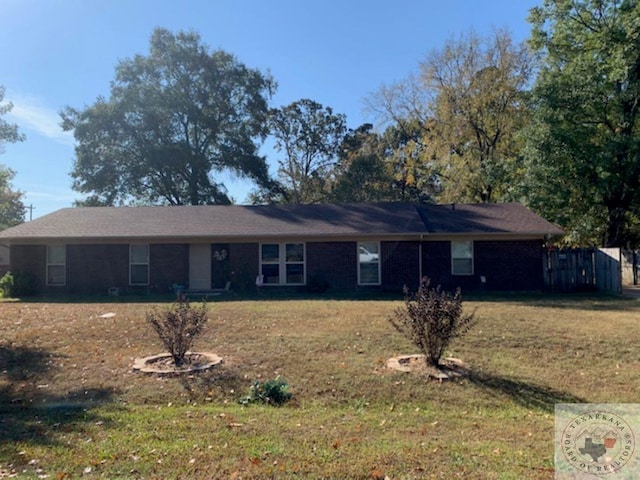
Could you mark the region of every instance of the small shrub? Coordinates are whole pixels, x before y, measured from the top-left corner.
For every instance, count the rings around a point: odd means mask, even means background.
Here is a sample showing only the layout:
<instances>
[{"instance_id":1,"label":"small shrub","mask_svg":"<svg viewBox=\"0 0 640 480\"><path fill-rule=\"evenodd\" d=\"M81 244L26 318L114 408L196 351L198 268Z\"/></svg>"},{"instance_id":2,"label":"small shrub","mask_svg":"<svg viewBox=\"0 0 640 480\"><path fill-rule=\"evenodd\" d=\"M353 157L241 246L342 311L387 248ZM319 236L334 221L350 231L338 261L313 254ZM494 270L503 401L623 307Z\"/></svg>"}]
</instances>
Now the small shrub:
<instances>
[{"instance_id":1,"label":"small shrub","mask_svg":"<svg viewBox=\"0 0 640 480\"><path fill-rule=\"evenodd\" d=\"M196 337L202 332L207 321L207 304L203 302L200 307L191 307L188 301L185 297L181 297L167 310L162 312L155 310L147 313L146 317L153 327L167 350L172 356L176 366L182 366L187 352L191 347Z\"/></svg>"},{"instance_id":2,"label":"small shrub","mask_svg":"<svg viewBox=\"0 0 640 480\"><path fill-rule=\"evenodd\" d=\"M0 280L0 290L2 297L7 298L12 297L14 282L13 276L11 272L7 272Z\"/></svg>"},{"instance_id":3,"label":"small shrub","mask_svg":"<svg viewBox=\"0 0 640 480\"><path fill-rule=\"evenodd\" d=\"M440 286L436 288L429 288L430 282L426 277L422 279L421 284L417 292L410 294L407 287L404 288L404 307L396 309L395 316L389 319L393 326L419 348L421 352L425 355L427 364L437 367L444 352L453 339L460 337L469 331L475 323L474 313L463 315L461 292L459 288L453 293L443 291Z\"/></svg>"},{"instance_id":4,"label":"small shrub","mask_svg":"<svg viewBox=\"0 0 640 480\"><path fill-rule=\"evenodd\" d=\"M280 406L289 401L292 397L288 383L279 376L274 379L265 381L266 382L255 381L250 388L250 393L247 397L243 397L240 401L242 404L257 403L263 403L278 406Z\"/></svg>"},{"instance_id":5,"label":"small shrub","mask_svg":"<svg viewBox=\"0 0 640 480\"><path fill-rule=\"evenodd\" d=\"M34 295L36 292L36 284L35 277L30 274L18 271L14 273L8 271L0 280L0 291L3 298L15 298L17 297Z\"/></svg>"}]
</instances>

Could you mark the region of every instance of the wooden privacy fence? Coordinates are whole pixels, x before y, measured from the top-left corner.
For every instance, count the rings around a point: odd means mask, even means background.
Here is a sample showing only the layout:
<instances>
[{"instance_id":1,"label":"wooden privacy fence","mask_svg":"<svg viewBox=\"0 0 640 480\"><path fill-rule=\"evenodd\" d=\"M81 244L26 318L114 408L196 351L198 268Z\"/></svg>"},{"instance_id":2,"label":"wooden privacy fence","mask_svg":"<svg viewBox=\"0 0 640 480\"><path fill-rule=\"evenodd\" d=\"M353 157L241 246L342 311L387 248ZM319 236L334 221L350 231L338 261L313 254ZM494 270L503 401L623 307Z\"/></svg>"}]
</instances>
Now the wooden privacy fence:
<instances>
[{"instance_id":1,"label":"wooden privacy fence","mask_svg":"<svg viewBox=\"0 0 640 480\"><path fill-rule=\"evenodd\" d=\"M614 293L621 293L622 287L621 253L619 248L577 248L575 249L556 249L548 250L545 257L545 287L547 291L558 292L599 291Z\"/></svg>"},{"instance_id":2,"label":"wooden privacy fence","mask_svg":"<svg viewBox=\"0 0 640 480\"><path fill-rule=\"evenodd\" d=\"M638 285L640 282L640 250L623 250L621 253L622 281L623 285Z\"/></svg>"}]
</instances>

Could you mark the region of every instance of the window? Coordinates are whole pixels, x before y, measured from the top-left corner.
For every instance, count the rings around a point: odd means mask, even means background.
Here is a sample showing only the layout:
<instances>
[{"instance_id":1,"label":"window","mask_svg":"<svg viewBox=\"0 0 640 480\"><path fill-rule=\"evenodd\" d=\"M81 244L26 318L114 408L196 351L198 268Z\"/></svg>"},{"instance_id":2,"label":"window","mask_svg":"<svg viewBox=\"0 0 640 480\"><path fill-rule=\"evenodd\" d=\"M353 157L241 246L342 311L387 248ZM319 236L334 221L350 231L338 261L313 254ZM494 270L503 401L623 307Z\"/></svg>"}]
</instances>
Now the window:
<instances>
[{"instance_id":1,"label":"window","mask_svg":"<svg viewBox=\"0 0 640 480\"><path fill-rule=\"evenodd\" d=\"M49 245L47 248L47 285L52 286L64 286L66 283L66 249L65 245Z\"/></svg>"},{"instance_id":2,"label":"window","mask_svg":"<svg viewBox=\"0 0 640 480\"><path fill-rule=\"evenodd\" d=\"M379 256L380 246L379 242L359 242L358 245L359 264L358 277L358 283L362 285L380 285L380 265Z\"/></svg>"},{"instance_id":3,"label":"window","mask_svg":"<svg viewBox=\"0 0 640 480\"><path fill-rule=\"evenodd\" d=\"M144 245L130 245L130 285L149 285L149 245Z\"/></svg>"},{"instance_id":4,"label":"window","mask_svg":"<svg viewBox=\"0 0 640 480\"><path fill-rule=\"evenodd\" d=\"M305 245L302 243L285 243L283 244L262 244L260 258L260 272L263 277L263 283L266 285L304 285L305 281Z\"/></svg>"},{"instance_id":5,"label":"window","mask_svg":"<svg viewBox=\"0 0 640 480\"><path fill-rule=\"evenodd\" d=\"M473 241L452 241L451 244L452 266L452 275L473 275Z\"/></svg>"}]
</instances>

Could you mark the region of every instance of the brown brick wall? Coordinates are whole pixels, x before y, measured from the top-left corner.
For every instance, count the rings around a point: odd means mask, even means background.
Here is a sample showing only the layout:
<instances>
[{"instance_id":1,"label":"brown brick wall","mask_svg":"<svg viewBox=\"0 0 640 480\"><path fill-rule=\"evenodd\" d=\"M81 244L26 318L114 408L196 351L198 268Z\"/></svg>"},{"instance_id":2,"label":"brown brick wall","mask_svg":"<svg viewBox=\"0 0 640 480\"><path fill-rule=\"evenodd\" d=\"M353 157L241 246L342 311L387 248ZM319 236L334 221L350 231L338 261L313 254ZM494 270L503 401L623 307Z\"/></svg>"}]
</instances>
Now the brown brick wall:
<instances>
[{"instance_id":1,"label":"brown brick wall","mask_svg":"<svg viewBox=\"0 0 640 480\"><path fill-rule=\"evenodd\" d=\"M151 291L159 293L168 293L173 291L173 285L176 284L184 286L188 284L189 278L189 244L150 244L150 283Z\"/></svg>"},{"instance_id":2,"label":"brown brick wall","mask_svg":"<svg viewBox=\"0 0 640 480\"><path fill-rule=\"evenodd\" d=\"M67 250L67 290L71 293L98 294L107 293L109 288L115 287L124 292L133 289L129 284L129 244L119 244L117 245L68 245ZM149 292L168 293L174 283L185 284L188 279L188 244L150 244L150 253Z\"/></svg>"},{"instance_id":3,"label":"brown brick wall","mask_svg":"<svg viewBox=\"0 0 640 480\"><path fill-rule=\"evenodd\" d=\"M44 290L46 283L46 246L22 245L16 245L11 247L11 264L10 269L13 273L18 272L23 272L33 275L35 280L35 287L39 293Z\"/></svg>"},{"instance_id":4,"label":"brown brick wall","mask_svg":"<svg viewBox=\"0 0 640 480\"><path fill-rule=\"evenodd\" d=\"M66 280L68 293L93 294L107 294L109 288L116 287L124 290L128 287L129 275L129 244L105 245L67 245L67 250Z\"/></svg>"},{"instance_id":5,"label":"brown brick wall","mask_svg":"<svg viewBox=\"0 0 640 480\"><path fill-rule=\"evenodd\" d=\"M420 276L419 253L419 242L381 242L381 255L382 263L381 268L382 286L383 290L401 293L405 285L414 291L419 284Z\"/></svg>"},{"instance_id":6,"label":"brown brick wall","mask_svg":"<svg viewBox=\"0 0 640 480\"><path fill-rule=\"evenodd\" d=\"M116 287L125 292L131 289L129 285L129 244L103 245L104 244L91 245L69 244L66 249L66 285L62 287L46 287L46 246L12 246L12 270L30 272L36 276L38 291L44 293L98 294L107 294L109 288ZM151 244L150 249L150 291L161 293L170 292L173 283L186 284L188 280L188 244Z\"/></svg>"},{"instance_id":7,"label":"brown brick wall","mask_svg":"<svg viewBox=\"0 0 640 480\"><path fill-rule=\"evenodd\" d=\"M434 285L440 284L447 289L513 291L538 291L543 289L542 241L474 241L474 274L469 276L451 276L450 241L423 242L422 247L422 274L428 276ZM106 293L109 287L129 288L129 246L125 244L113 245L67 245L67 286L46 288L46 246L15 245L11 249L11 270L31 273L35 278L38 291L48 293ZM357 242L308 242L306 248L307 285L318 278L325 280L333 291L357 290L357 271L358 267ZM381 261L382 289L400 292L405 284L414 290L419 276L419 242L381 242ZM150 250L150 291L169 292L173 283L188 285L189 244L154 244ZM259 243L254 243L229 244L229 265L232 281L232 289L241 292L255 291L255 281L259 268ZM481 276L486 277L486 283L480 283Z\"/></svg>"},{"instance_id":8,"label":"brown brick wall","mask_svg":"<svg viewBox=\"0 0 640 480\"><path fill-rule=\"evenodd\" d=\"M129 245L124 243L119 245L69 245L67 249L67 285L69 292L78 293L106 293L110 287L117 287L123 292L136 289L129 285ZM188 278L188 244L150 244L150 259L149 283L148 292L167 293L171 292L173 283L186 285Z\"/></svg>"},{"instance_id":9,"label":"brown brick wall","mask_svg":"<svg viewBox=\"0 0 640 480\"><path fill-rule=\"evenodd\" d=\"M474 241L474 274L467 276L463 275L453 276L451 272L451 254L449 241L427 242L423 243L423 275L428 276L431 280L432 285L441 285L447 289L452 290L458 287L468 291L479 290L502 291L539 291L543 289L543 274L542 263L543 253L542 242L537 240L529 241ZM482 275L486 280L486 284L481 282Z\"/></svg>"},{"instance_id":10,"label":"brown brick wall","mask_svg":"<svg viewBox=\"0 0 640 480\"><path fill-rule=\"evenodd\" d=\"M450 241L432 241L422 243L422 274L430 279L433 286L440 285L448 289L456 287L458 285L452 287L451 264Z\"/></svg>"},{"instance_id":11,"label":"brown brick wall","mask_svg":"<svg viewBox=\"0 0 640 480\"><path fill-rule=\"evenodd\" d=\"M357 242L311 242L306 245L307 284L315 280L326 281L330 290L354 290L357 286Z\"/></svg>"},{"instance_id":12,"label":"brown brick wall","mask_svg":"<svg viewBox=\"0 0 640 480\"><path fill-rule=\"evenodd\" d=\"M231 273L231 287L234 291L245 292L255 292L256 288L255 281L258 274L259 266L259 245L256 243L229 244L229 266Z\"/></svg>"},{"instance_id":13,"label":"brown brick wall","mask_svg":"<svg viewBox=\"0 0 640 480\"><path fill-rule=\"evenodd\" d=\"M542 291L544 286L543 269L543 246L542 241L519 241L509 242L484 241L476 242L475 251L477 259L475 263L475 275L484 275L486 279L485 289L504 291Z\"/></svg>"}]
</instances>

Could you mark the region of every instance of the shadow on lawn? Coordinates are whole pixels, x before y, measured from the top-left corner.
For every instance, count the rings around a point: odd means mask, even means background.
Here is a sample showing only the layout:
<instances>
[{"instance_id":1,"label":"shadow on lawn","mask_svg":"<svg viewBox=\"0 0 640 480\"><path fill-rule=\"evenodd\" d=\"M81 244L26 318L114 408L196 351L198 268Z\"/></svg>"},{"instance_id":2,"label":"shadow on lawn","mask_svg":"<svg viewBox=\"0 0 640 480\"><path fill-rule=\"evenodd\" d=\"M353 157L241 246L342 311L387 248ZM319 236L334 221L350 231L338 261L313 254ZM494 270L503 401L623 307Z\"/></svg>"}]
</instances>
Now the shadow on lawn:
<instances>
[{"instance_id":1,"label":"shadow on lawn","mask_svg":"<svg viewBox=\"0 0 640 480\"><path fill-rule=\"evenodd\" d=\"M464 302L478 303L489 302L493 303L500 302L531 307L536 307L595 311L637 311L640 306L640 292L632 296L593 292L560 293L468 291L463 293ZM357 301L384 302L393 301L402 302L403 296L401 291L334 291L319 293L287 291L263 293L247 292L232 292L223 295L205 296L194 294L188 296L193 303L204 301L208 303L277 301L281 302L294 301L329 301L342 302ZM170 304L176 300L175 295L166 293L152 293L147 295L126 295L111 297L106 295L40 296L26 297L8 301L25 303L80 304L129 304L144 303Z\"/></svg>"},{"instance_id":2,"label":"shadow on lawn","mask_svg":"<svg viewBox=\"0 0 640 480\"><path fill-rule=\"evenodd\" d=\"M57 356L44 350L10 344L0 344L0 456L4 461L18 465L29 460L19 454L18 449L24 448L24 444L47 445L56 445L61 443L57 438L59 434L83 430L83 425L106 421L91 412L91 408L99 403L110 401L115 392L108 389L91 389L81 388L73 389L63 396L50 393L48 382L52 375Z\"/></svg>"},{"instance_id":3,"label":"shadow on lawn","mask_svg":"<svg viewBox=\"0 0 640 480\"><path fill-rule=\"evenodd\" d=\"M240 371L233 367L225 364L193 375L180 375L178 378L181 385L189 397L189 401L218 400L226 400L238 398L238 394L244 392L250 385L248 381Z\"/></svg>"},{"instance_id":4,"label":"shadow on lawn","mask_svg":"<svg viewBox=\"0 0 640 480\"><path fill-rule=\"evenodd\" d=\"M511 398L514 402L527 408L538 409L549 412L553 412L556 403L584 403L587 401L570 393L561 391L545 386L537 385L519 380L497 376L481 372L471 371L466 378L473 384L482 389L487 390L497 395L502 395Z\"/></svg>"},{"instance_id":5,"label":"shadow on lawn","mask_svg":"<svg viewBox=\"0 0 640 480\"><path fill-rule=\"evenodd\" d=\"M50 360L54 356L48 352L30 347L16 346L12 344L0 344L0 371L5 378L10 382L16 382L28 380L34 377L38 377L42 376L48 372L50 368Z\"/></svg>"}]
</instances>

